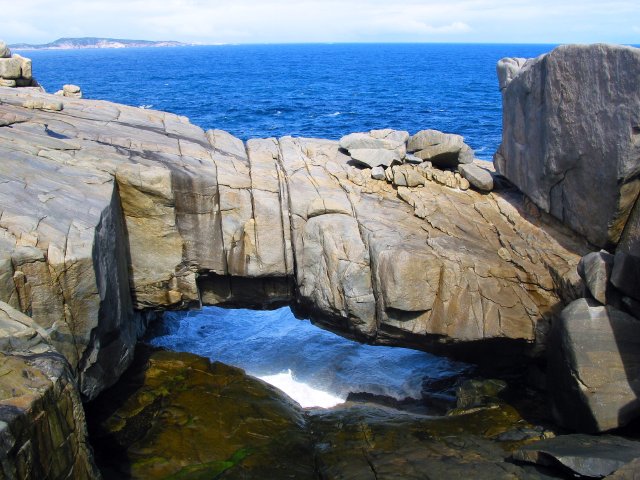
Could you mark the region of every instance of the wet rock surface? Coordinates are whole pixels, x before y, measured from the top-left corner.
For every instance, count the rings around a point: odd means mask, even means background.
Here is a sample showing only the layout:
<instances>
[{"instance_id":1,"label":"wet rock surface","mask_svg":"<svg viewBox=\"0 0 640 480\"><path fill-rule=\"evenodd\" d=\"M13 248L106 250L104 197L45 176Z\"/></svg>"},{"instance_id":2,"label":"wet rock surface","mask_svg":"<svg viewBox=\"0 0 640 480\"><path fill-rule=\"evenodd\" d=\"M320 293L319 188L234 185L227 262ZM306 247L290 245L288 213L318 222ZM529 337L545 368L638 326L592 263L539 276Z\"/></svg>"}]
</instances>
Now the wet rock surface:
<instances>
[{"instance_id":1,"label":"wet rock surface","mask_svg":"<svg viewBox=\"0 0 640 480\"><path fill-rule=\"evenodd\" d=\"M92 438L97 451L97 460L106 479L137 478L141 479L170 478L314 478L314 460L304 415L300 407L273 387L246 375L239 369L205 359L191 354L138 349L135 362L117 386L88 407L92 425Z\"/></svg>"},{"instance_id":2,"label":"wet rock surface","mask_svg":"<svg viewBox=\"0 0 640 480\"><path fill-rule=\"evenodd\" d=\"M105 478L292 478L308 479L443 478L454 474L466 478L559 478L551 471L545 472L508 463L509 451L544 437L544 433L522 419L515 409L504 403L475 407L447 417L429 417L369 404L351 403L329 410L303 410L277 390L235 368L188 354L154 350L145 347L138 350L134 364L115 388L109 390L89 406L94 446Z\"/></svg>"}]
</instances>

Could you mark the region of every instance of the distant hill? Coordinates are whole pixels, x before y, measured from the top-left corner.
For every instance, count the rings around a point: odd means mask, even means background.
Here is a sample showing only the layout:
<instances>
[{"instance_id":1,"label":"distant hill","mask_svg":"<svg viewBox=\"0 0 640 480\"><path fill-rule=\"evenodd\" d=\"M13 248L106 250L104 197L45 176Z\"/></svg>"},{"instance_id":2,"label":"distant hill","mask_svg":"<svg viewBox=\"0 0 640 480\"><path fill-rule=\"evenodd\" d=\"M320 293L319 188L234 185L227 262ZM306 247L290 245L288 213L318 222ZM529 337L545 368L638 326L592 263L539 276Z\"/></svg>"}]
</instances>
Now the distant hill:
<instances>
[{"instance_id":1,"label":"distant hill","mask_svg":"<svg viewBox=\"0 0 640 480\"><path fill-rule=\"evenodd\" d=\"M88 37L80 38L61 38L49 43L43 44L29 44L23 43L8 45L13 49L33 50L48 49L75 49L98 48L118 48L141 47L164 47L187 46L192 45L175 41L159 41L137 40L108 38Z\"/></svg>"}]
</instances>

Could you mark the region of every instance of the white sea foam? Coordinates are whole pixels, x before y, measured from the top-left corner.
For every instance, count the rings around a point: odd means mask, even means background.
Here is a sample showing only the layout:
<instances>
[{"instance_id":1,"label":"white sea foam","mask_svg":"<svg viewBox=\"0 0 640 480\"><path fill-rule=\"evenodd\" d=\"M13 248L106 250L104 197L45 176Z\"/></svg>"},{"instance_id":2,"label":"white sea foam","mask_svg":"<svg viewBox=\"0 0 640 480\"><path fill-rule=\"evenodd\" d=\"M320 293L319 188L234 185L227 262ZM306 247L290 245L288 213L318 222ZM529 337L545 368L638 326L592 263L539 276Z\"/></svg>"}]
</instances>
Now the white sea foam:
<instances>
[{"instance_id":1,"label":"white sea foam","mask_svg":"<svg viewBox=\"0 0 640 480\"><path fill-rule=\"evenodd\" d=\"M304 408L318 407L325 408L329 408L343 403L346 399L312 387L304 383L296 381L293 377L292 371L290 369L286 372L277 374L258 377L262 380L272 385L281 390L298 403Z\"/></svg>"},{"instance_id":2,"label":"white sea foam","mask_svg":"<svg viewBox=\"0 0 640 480\"><path fill-rule=\"evenodd\" d=\"M327 116L334 117L341 115L341 112L337 111L335 112L330 114Z\"/></svg>"}]
</instances>

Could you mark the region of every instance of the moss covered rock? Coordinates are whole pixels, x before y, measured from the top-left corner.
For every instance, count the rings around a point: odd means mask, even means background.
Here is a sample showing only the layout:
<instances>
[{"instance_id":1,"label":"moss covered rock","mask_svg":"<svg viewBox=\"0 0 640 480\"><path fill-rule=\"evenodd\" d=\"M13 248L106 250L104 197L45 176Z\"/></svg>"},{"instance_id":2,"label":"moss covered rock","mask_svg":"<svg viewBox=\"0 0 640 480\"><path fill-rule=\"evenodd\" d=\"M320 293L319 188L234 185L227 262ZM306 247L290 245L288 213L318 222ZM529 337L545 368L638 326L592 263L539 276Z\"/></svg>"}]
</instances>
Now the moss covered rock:
<instances>
[{"instance_id":1,"label":"moss covered rock","mask_svg":"<svg viewBox=\"0 0 640 480\"><path fill-rule=\"evenodd\" d=\"M206 359L191 354L138 349L134 364L117 386L109 390L89 407L89 416L93 419L91 427L100 465L106 478L175 479L214 479L224 474L224 478L314 478L314 462L310 436L307 432L305 418L302 409L277 390L261 381L245 375L242 370L219 363L211 363Z\"/></svg>"}]
</instances>

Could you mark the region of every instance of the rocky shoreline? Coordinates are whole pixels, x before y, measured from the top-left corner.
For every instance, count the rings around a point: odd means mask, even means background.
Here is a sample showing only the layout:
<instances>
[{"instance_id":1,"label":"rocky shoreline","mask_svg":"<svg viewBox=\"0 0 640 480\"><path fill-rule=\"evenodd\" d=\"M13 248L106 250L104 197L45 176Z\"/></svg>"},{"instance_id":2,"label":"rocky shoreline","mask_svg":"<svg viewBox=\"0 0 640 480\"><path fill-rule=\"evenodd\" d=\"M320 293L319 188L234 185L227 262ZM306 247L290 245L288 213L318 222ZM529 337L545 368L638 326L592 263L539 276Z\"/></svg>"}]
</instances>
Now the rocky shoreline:
<instances>
[{"instance_id":1,"label":"rocky shoreline","mask_svg":"<svg viewBox=\"0 0 640 480\"><path fill-rule=\"evenodd\" d=\"M346 135L341 141L295 138L240 140L221 130L203 131L181 116L70 96L50 96L37 87L0 88L0 313L0 342L7 371L1 379L2 469L6 478L85 478L97 475L87 446L82 405L115 383L131 363L137 341L159 311L213 305L264 307L286 303L323 327L366 342L411 347L485 363L548 361L548 385L557 421L573 431L600 432L621 427L640 415L640 307L640 201L639 51L628 46L565 46L535 60L503 59L497 69L503 96L503 142L495 160L496 171L477 160L460 136L427 130L415 134L384 129ZM23 429L32 415L55 419L33 431Z\"/></svg>"}]
</instances>

